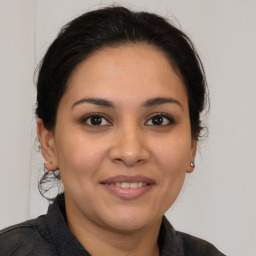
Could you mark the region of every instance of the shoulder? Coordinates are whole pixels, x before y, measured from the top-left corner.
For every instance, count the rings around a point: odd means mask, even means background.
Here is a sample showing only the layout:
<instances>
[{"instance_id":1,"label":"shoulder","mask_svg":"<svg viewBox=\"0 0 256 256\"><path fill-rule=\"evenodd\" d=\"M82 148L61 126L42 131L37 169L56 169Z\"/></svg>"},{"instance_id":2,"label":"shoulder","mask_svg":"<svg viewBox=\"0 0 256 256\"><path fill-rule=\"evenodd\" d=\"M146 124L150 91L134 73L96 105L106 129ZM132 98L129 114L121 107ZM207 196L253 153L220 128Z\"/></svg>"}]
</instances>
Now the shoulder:
<instances>
[{"instance_id":1,"label":"shoulder","mask_svg":"<svg viewBox=\"0 0 256 256\"><path fill-rule=\"evenodd\" d=\"M164 216L162 220L159 236L159 245L163 256L168 255L172 255L195 256L224 256L224 254L219 251L215 246L208 242L204 240L188 234L175 230L165 216Z\"/></svg>"},{"instance_id":2,"label":"shoulder","mask_svg":"<svg viewBox=\"0 0 256 256\"><path fill-rule=\"evenodd\" d=\"M6 228L0 231L0 255L10 256L9 255L15 256L38 255L52 255L48 253L53 250L51 250L51 246L48 242L46 238L39 232L37 224L40 217L39 218L31 220L15 225Z\"/></svg>"},{"instance_id":3,"label":"shoulder","mask_svg":"<svg viewBox=\"0 0 256 256\"><path fill-rule=\"evenodd\" d=\"M219 251L214 245L204 240L199 238L182 232L176 231L176 235L181 239L183 243L184 255L187 256L199 255L204 256L224 256L224 254Z\"/></svg>"}]
</instances>

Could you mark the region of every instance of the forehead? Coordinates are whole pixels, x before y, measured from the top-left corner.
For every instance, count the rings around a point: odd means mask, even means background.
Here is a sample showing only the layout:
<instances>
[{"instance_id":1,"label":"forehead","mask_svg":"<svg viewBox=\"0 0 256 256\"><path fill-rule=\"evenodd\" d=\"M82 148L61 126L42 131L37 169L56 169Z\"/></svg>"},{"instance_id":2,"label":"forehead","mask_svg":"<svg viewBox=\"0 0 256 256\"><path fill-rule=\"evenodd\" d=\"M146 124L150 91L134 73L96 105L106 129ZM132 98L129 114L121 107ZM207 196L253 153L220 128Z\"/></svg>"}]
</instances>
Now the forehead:
<instances>
[{"instance_id":1,"label":"forehead","mask_svg":"<svg viewBox=\"0 0 256 256\"><path fill-rule=\"evenodd\" d=\"M77 100L80 97L104 97L110 99L114 97L120 101L127 100L132 100L143 101L147 98L166 96L177 97L186 101L186 91L182 80L172 65L170 60L162 51L151 45L145 44L130 45L114 47L109 47L101 49L93 54L78 65L71 75L66 93L69 99Z\"/></svg>"}]
</instances>

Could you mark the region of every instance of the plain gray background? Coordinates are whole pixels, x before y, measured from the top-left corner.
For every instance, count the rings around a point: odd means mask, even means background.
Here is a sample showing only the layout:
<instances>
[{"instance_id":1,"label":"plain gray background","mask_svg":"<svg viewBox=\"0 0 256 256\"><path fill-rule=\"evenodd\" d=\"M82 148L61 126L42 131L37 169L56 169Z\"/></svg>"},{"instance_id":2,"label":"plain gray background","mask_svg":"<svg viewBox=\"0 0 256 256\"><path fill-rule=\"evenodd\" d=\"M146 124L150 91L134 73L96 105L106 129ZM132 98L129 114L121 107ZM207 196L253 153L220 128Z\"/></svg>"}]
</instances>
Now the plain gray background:
<instances>
[{"instance_id":1,"label":"plain gray background","mask_svg":"<svg viewBox=\"0 0 256 256\"><path fill-rule=\"evenodd\" d=\"M167 212L167 216L176 229L198 236L210 241L226 254L236 256L244 255L252 256L256 254L256 112L256 0L250 0L147 0L114 1L64 0L0 0L0 113L1 117L0 138L0 155L1 159L0 180L0 228L43 214L47 208L47 203L39 194L37 190L38 177L43 165L43 161L39 153L35 152L35 121L34 117L35 89L33 82L34 69L62 25L83 12L114 3L119 3L136 10L143 10L155 12L167 17L189 35L195 43L206 69L211 99L211 108L208 121L209 133L208 139L200 145L196 160L196 171L192 174L188 175L181 195L171 209Z\"/></svg>"}]
</instances>

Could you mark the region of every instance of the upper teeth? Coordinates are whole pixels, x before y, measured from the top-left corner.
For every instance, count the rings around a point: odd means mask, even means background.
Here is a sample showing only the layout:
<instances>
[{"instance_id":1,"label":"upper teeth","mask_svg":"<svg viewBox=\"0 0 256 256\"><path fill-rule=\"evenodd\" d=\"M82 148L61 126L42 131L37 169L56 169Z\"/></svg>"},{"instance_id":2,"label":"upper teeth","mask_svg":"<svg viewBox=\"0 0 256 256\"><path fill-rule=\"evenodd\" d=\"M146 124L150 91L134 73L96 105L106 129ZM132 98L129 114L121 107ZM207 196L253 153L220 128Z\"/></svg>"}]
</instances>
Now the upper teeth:
<instances>
[{"instance_id":1,"label":"upper teeth","mask_svg":"<svg viewBox=\"0 0 256 256\"><path fill-rule=\"evenodd\" d=\"M146 183L139 182L135 182L131 183L124 182L122 183L117 183L113 184L115 185L122 188L138 188L146 185Z\"/></svg>"}]
</instances>

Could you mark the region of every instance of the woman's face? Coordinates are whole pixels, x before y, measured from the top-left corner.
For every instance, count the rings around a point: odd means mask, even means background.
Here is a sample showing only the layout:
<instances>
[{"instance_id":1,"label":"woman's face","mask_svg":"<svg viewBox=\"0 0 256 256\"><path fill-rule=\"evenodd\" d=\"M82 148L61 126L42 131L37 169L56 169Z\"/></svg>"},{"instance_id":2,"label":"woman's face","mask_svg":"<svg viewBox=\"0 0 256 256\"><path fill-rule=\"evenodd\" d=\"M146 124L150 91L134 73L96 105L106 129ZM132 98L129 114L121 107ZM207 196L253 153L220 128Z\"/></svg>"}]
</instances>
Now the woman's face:
<instances>
[{"instance_id":1,"label":"woman's face","mask_svg":"<svg viewBox=\"0 0 256 256\"><path fill-rule=\"evenodd\" d=\"M186 172L191 172L190 162L194 159L196 148L196 143L191 136L188 103L186 92L183 82L177 74L164 54L153 46L143 44L101 49L79 65L73 73L69 82L68 88L59 104L54 132L47 132L47 149L43 151L46 161L53 163L60 171L65 191L66 209L69 218L75 218L99 225L117 230L135 230L160 222L163 215L176 199L182 186Z\"/></svg>"}]
</instances>

